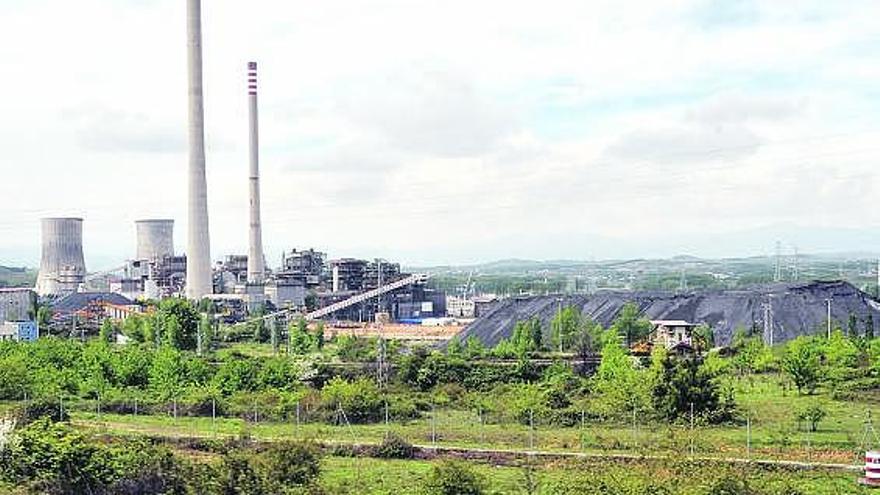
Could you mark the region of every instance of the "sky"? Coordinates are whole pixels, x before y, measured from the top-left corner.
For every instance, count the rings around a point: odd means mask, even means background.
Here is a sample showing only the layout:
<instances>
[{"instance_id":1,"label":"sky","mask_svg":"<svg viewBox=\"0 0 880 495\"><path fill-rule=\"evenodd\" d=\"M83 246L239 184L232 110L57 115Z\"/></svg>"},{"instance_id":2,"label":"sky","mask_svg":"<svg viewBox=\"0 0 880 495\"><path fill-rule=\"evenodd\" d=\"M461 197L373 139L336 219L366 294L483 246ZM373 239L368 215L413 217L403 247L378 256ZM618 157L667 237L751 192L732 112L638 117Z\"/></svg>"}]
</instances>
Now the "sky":
<instances>
[{"instance_id":1,"label":"sky","mask_svg":"<svg viewBox=\"0 0 880 495\"><path fill-rule=\"evenodd\" d=\"M247 252L247 136L246 62L260 63L260 110L264 240L270 267L278 264L282 250L313 247L335 256L384 257L412 264L469 263L509 258L586 259L688 255L715 257L773 253L777 241L801 252L880 251L880 57L880 1L647 0L643 1L391 0L203 0L207 166L212 257ZM0 4L0 171L0 265L38 265L41 216L84 216L84 246L89 269L115 267L135 254L135 219L174 218L176 248L184 250L186 226L186 10L183 0L1 0Z\"/></svg>"}]
</instances>

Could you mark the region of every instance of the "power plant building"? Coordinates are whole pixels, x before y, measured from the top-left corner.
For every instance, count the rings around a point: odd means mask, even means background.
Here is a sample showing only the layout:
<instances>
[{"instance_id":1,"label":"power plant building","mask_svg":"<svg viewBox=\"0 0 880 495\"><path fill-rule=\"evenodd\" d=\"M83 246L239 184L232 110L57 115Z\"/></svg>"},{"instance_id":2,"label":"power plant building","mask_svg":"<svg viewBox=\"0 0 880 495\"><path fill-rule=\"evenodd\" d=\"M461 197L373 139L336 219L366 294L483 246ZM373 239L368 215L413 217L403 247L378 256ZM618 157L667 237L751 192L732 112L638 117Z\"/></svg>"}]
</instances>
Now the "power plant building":
<instances>
[{"instance_id":1,"label":"power plant building","mask_svg":"<svg viewBox=\"0 0 880 495\"><path fill-rule=\"evenodd\" d=\"M0 322L5 321L32 320L36 319L36 310L37 296L33 289L25 288L2 288L0 291Z\"/></svg>"}]
</instances>

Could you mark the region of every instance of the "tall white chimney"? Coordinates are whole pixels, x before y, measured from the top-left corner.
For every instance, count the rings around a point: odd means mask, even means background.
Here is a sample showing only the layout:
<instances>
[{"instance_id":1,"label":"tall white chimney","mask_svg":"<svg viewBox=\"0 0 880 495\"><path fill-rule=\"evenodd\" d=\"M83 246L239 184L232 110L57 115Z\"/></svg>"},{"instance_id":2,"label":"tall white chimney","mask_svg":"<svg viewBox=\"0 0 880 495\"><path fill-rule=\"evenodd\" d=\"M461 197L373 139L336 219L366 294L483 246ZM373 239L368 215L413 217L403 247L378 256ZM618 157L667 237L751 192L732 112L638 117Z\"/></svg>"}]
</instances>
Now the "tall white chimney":
<instances>
[{"instance_id":1,"label":"tall white chimney","mask_svg":"<svg viewBox=\"0 0 880 495\"><path fill-rule=\"evenodd\" d=\"M249 136L250 155L249 164L249 186L250 208L249 233L248 273L247 280L249 284L259 285L264 283L265 273L261 226L260 188L259 183L259 148L258 125L257 76L257 62L248 62Z\"/></svg>"},{"instance_id":2,"label":"tall white chimney","mask_svg":"<svg viewBox=\"0 0 880 495\"><path fill-rule=\"evenodd\" d=\"M187 0L188 65L189 93L189 133L188 203L187 273L186 286L186 296L191 299L199 299L213 292L210 248L204 139L204 115L202 69L201 0Z\"/></svg>"}]
</instances>

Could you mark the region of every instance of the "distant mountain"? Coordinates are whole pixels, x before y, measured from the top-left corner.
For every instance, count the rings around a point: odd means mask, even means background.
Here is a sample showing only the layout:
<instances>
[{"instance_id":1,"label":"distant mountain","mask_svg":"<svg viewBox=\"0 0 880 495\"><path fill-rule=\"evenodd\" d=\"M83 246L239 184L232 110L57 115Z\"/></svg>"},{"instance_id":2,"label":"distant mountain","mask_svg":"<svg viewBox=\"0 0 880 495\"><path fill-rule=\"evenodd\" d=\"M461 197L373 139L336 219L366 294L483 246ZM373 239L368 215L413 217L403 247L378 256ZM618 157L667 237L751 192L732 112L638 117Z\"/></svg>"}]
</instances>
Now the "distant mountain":
<instances>
[{"instance_id":1,"label":"distant mountain","mask_svg":"<svg viewBox=\"0 0 880 495\"><path fill-rule=\"evenodd\" d=\"M12 267L0 266L0 288L7 287L33 287L35 284L38 271L23 267Z\"/></svg>"}]
</instances>

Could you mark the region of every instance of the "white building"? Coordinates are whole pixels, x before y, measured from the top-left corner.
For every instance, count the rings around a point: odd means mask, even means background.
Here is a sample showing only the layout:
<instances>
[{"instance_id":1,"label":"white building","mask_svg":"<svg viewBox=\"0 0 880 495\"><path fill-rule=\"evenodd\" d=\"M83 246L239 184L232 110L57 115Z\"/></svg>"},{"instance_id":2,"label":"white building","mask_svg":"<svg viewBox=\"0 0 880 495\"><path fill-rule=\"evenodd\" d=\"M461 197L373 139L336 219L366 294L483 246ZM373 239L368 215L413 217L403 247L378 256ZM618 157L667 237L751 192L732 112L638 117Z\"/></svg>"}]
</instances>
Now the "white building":
<instances>
[{"instance_id":1,"label":"white building","mask_svg":"<svg viewBox=\"0 0 880 495\"><path fill-rule=\"evenodd\" d=\"M447 316L455 318L475 318L475 313L476 305L474 301L466 298L448 295L446 299L446 312Z\"/></svg>"},{"instance_id":2,"label":"white building","mask_svg":"<svg viewBox=\"0 0 880 495\"><path fill-rule=\"evenodd\" d=\"M696 325L682 320L652 320L651 323L654 327L651 340L655 346L661 346L670 349L681 344L692 345L692 332Z\"/></svg>"},{"instance_id":3,"label":"white building","mask_svg":"<svg viewBox=\"0 0 880 495\"><path fill-rule=\"evenodd\" d=\"M7 321L0 324L0 341L23 341L32 342L37 340L39 336L39 331L36 322L32 321Z\"/></svg>"}]
</instances>

